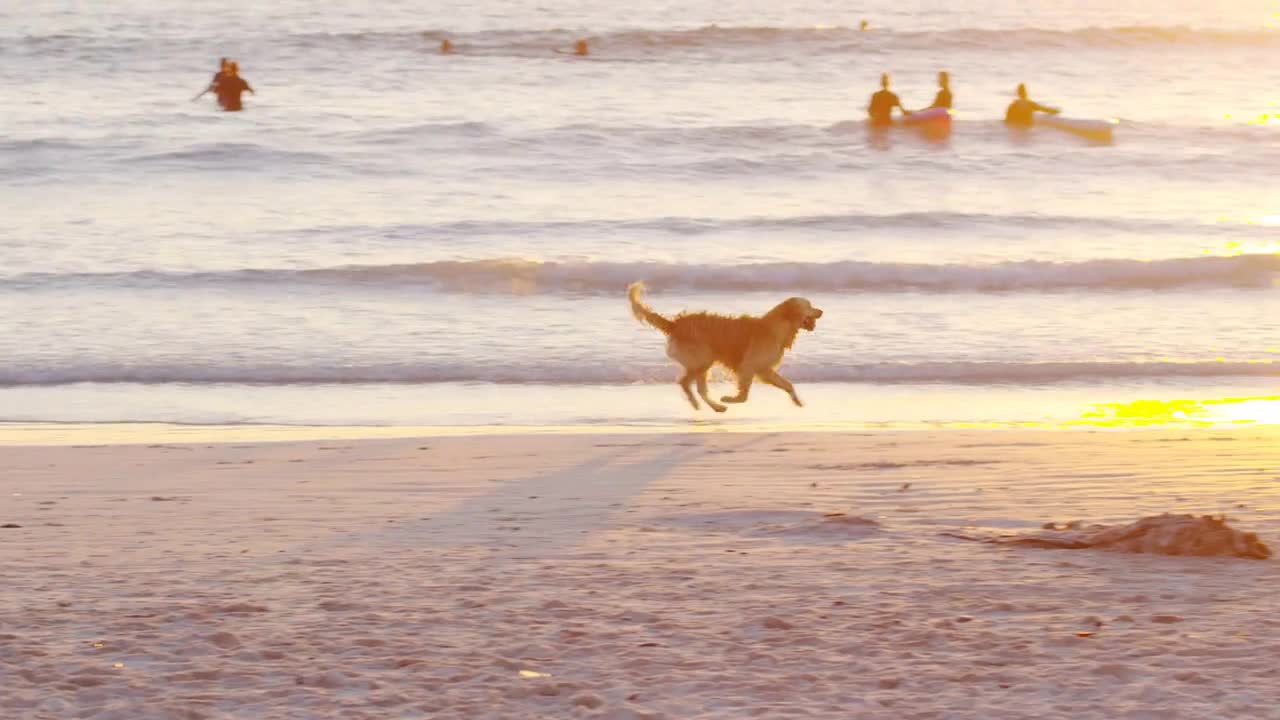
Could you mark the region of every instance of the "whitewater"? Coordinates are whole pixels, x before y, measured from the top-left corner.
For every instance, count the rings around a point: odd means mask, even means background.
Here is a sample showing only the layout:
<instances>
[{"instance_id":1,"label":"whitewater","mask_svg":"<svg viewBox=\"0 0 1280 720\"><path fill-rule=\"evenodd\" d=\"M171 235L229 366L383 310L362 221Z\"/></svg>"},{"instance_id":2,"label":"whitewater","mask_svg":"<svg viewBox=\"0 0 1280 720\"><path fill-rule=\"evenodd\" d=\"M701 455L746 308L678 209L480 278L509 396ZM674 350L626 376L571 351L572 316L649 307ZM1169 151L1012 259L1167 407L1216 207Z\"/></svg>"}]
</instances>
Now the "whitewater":
<instances>
[{"instance_id":1,"label":"whitewater","mask_svg":"<svg viewBox=\"0 0 1280 720\"><path fill-rule=\"evenodd\" d=\"M1273 178L1280 155L1280 19L1267 2L1240 0L1227 8L1177 1L1155 13L1139 2L985 2L959 9L879 0L855 9L832 3L689 2L676 9L573 3L404 3L222 2L215 11L183 0L135 0L73 13L51 0L0 9L0 422L134 422L377 425L659 425L690 422L659 335L631 319L624 296L628 282L646 280L656 309L762 313L785 296L804 295L827 312L815 333L802 335L785 367L809 404L803 411L766 392L717 422L826 423L1071 422L1102 402L1271 396L1280 373L1280 195ZM929 103L938 70L950 71L957 104L951 136L870 135L860 120L882 71L909 108ZM1115 141L1104 144L1049 130L1012 134L998 121L1017 83L1073 116L1117 119ZM257 91L241 114L219 114L207 97L193 103L223 55L236 59ZM555 54L582 37L592 44L588 59ZM436 52L447 37L459 52Z\"/></svg>"}]
</instances>

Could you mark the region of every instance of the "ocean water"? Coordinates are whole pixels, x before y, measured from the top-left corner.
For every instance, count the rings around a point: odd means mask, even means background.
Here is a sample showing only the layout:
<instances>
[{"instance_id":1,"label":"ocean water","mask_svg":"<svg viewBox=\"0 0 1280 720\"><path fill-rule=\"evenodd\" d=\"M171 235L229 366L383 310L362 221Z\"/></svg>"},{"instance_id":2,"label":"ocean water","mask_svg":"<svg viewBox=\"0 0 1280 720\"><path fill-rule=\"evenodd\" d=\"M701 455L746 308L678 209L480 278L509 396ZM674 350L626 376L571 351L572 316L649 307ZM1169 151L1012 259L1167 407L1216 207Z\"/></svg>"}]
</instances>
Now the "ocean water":
<instances>
[{"instance_id":1,"label":"ocean water","mask_svg":"<svg viewBox=\"0 0 1280 720\"><path fill-rule=\"evenodd\" d=\"M770 424L1059 423L1104 416L1153 420L1272 420L1280 375L1280 182L1280 15L1272 2L977 2L764 3L757 0L645 4L540 2L408 3L129 0L96 6L37 0L0 6L0 422L127 422L418 425ZM653 307L761 313L786 296L804 295L827 312L815 332L801 337L783 368L808 402L801 410L769 387L721 418L692 412L677 389L661 335L631 319L624 295L629 281L647 280ZM861 121L867 99L886 70L907 107L929 104L937 70L949 70L958 107L950 137L869 133ZM1119 119L1113 143L1098 143L1050 129L1011 134L999 121L1017 83L1070 116ZM218 113L209 97L193 101L225 54L257 90L240 114ZM591 58L555 54L583 36L592 43ZM437 54L447 36L460 52Z\"/></svg>"}]
</instances>

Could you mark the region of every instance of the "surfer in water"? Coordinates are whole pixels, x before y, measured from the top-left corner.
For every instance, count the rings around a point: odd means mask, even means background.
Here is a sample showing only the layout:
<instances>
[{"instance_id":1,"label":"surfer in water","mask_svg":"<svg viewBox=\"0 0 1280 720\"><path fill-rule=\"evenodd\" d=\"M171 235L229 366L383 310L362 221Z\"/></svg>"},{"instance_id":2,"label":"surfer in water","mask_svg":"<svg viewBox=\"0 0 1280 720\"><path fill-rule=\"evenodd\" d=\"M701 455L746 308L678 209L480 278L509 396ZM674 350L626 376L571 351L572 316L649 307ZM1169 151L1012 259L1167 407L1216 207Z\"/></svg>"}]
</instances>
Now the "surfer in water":
<instances>
[{"instance_id":1,"label":"surfer in water","mask_svg":"<svg viewBox=\"0 0 1280 720\"><path fill-rule=\"evenodd\" d=\"M219 60L219 69L213 76L209 87L210 89L216 86L219 81L225 76L231 62L228 58L224 57Z\"/></svg>"},{"instance_id":2,"label":"surfer in water","mask_svg":"<svg viewBox=\"0 0 1280 720\"><path fill-rule=\"evenodd\" d=\"M572 55L580 57L587 57L589 54L589 47L587 39L580 39L575 42L572 52L557 48L553 49L554 53L566 55Z\"/></svg>"},{"instance_id":3,"label":"surfer in water","mask_svg":"<svg viewBox=\"0 0 1280 720\"><path fill-rule=\"evenodd\" d=\"M219 82L225 77L230 62L228 58L222 57L219 63L219 70L214 74L210 83L204 90L192 99L193 101L199 99L209 92L214 91Z\"/></svg>"},{"instance_id":4,"label":"surfer in water","mask_svg":"<svg viewBox=\"0 0 1280 720\"><path fill-rule=\"evenodd\" d=\"M949 84L949 73L944 71L938 74L939 89L931 108L944 108L950 110L952 106L953 99Z\"/></svg>"},{"instance_id":5,"label":"surfer in water","mask_svg":"<svg viewBox=\"0 0 1280 720\"><path fill-rule=\"evenodd\" d=\"M589 47L587 39L578 39L575 43L572 51L568 51L557 48L553 48L553 52L564 55L571 55L579 57L585 57L589 56Z\"/></svg>"},{"instance_id":6,"label":"surfer in water","mask_svg":"<svg viewBox=\"0 0 1280 720\"><path fill-rule=\"evenodd\" d=\"M881 90L872 95L868 108L868 116L872 125L882 127L891 125L893 109L897 108L905 115L910 115L911 111L904 108L897 95L890 91L890 75L886 73L881 75Z\"/></svg>"},{"instance_id":7,"label":"surfer in water","mask_svg":"<svg viewBox=\"0 0 1280 720\"><path fill-rule=\"evenodd\" d=\"M1026 84L1019 84L1017 88L1017 98L1008 107L1005 120L1007 125L1018 127L1030 127L1034 122L1034 113L1039 112L1050 114L1059 114L1058 109L1041 105L1029 99Z\"/></svg>"},{"instance_id":8,"label":"surfer in water","mask_svg":"<svg viewBox=\"0 0 1280 720\"><path fill-rule=\"evenodd\" d=\"M220 105L225 111L239 111L243 109L241 95L246 90L252 94L256 94L252 87L238 73L238 64L234 62L229 62L223 76L212 88L216 94Z\"/></svg>"}]
</instances>

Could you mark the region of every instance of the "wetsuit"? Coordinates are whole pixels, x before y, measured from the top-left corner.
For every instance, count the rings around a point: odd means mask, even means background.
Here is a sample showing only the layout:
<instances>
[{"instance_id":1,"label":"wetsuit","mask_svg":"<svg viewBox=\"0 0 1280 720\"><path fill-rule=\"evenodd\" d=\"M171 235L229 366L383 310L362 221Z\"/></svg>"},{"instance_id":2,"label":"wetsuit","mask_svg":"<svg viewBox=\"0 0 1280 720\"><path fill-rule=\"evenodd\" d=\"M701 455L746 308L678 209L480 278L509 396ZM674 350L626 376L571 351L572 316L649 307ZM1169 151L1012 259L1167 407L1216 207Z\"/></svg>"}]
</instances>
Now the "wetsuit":
<instances>
[{"instance_id":1,"label":"wetsuit","mask_svg":"<svg viewBox=\"0 0 1280 720\"><path fill-rule=\"evenodd\" d=\"M1055 109L1044 106L1028 99L1020 98L1010 104L1007 111L1005 121L1008 125L1029 126L1034 124L1034 112L1055 113Z\"/></svg>"},{"instance_id":2,"label":"wetsuit","mask_svg":"<svg viewBox=\"0 0 1280 720\"><path fill-rule=\"evenodd\" d=\"M932 107L937 108L942 108L951 109L953 100L951 90L943 88L937 94Z\"/></svg>"},{"instance_id":3,"label":"wetsuit","mask_svg":"<svg viewBox=\"0 0 1280 720\"><path fill-rule=\"evenodd\" d=\"M220 82L226 77L226 73L221 70L214 74L210 83L207 87L201 94L197 96L197 99L207 93L214 91Z\"/></svg>"},{"instance_id":4,"label":"wetsuit","mask_svg":"<svg viewBox=\"0 0 1280 720\"><path fill-rule=\"evenodd\" d=\"M229 75L222 78L214 87L219 103L225 111L239 111L243 109L241 98L242 93L247 90L252 92L250 85L242 78L237 75Z\"/></svg>"},{"instance_id":5,"label":"wetsuit","mask_svg":"<svg viewBox=\"0 0 1280 720\"><path fill-rule=\"evenodd\" d=\"M895 107L902 107L899 99L895 94L888 90L877 91L872 97L867 111L871 122L876 125L888 125L892 123L892 112Z\"/></svg>"}]
</instances>

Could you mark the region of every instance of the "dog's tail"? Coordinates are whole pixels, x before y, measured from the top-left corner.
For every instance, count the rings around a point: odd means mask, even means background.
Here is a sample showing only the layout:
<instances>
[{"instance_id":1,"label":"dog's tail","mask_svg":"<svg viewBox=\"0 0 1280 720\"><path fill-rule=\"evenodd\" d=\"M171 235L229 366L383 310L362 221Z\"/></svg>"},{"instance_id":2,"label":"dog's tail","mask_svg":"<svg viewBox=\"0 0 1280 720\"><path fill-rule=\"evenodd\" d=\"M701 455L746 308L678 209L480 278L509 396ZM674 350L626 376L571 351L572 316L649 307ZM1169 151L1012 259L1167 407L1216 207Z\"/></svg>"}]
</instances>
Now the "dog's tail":
<instances>
[{"instance_id":1,"label":"dog's tail","mask_svg":"<svg viewBox=\"0 0 1280 720\"><path fill-rule=\"evenodd\" d=\"M628 294L633 314L639 321L650 325L669 336L674 326L673 321L655 312L643 302L642 297L645 287L643 282L634 282L628 288Z\"/></svg>"}]
</instances>

